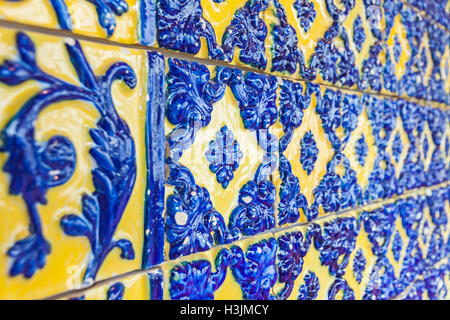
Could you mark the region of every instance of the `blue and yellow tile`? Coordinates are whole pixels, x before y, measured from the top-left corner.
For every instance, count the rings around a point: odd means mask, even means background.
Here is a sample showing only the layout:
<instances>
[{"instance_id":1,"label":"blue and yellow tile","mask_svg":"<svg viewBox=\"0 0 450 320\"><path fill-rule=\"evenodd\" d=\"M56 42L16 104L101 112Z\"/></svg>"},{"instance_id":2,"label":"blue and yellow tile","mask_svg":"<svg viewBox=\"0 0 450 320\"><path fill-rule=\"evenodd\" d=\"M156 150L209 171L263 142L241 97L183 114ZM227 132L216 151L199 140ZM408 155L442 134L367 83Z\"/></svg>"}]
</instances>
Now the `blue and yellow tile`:
<instances>
[{"instance_id":1,"label":"blue and yellow tile","mask_svg":"<svg viewBox=\"0 0 450 320\"><path fill-rule=\"evenodd\" d=\"M144 199L147 173L145 136L147 81L145 52L131 50L33 33L25 33L1 29L1 45L0 90L3 98L0 107L1 112L2 142L0 185L3 214L0 236L1 298L40 298L91 283L96 279L107 278L140 267L144 230Z\"/></svg>"}]
</instances>

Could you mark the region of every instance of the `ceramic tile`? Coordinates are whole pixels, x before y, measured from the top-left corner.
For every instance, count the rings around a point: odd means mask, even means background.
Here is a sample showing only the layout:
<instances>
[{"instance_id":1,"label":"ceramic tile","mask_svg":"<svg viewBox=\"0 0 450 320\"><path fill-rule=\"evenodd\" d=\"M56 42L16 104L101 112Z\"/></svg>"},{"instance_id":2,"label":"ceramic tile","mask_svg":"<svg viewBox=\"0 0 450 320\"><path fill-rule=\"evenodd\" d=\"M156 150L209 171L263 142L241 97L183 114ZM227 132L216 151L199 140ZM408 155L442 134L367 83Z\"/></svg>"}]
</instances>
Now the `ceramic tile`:
<instances>
[{"instance_id":1,"label":"ceramic tile","mask_svg":"<svg viewBox=\"0 0 450 320\"><path fill-rule=\"evenodd\" d=\"M162 298L163 287L162 278L162 274L160 270L155 270L148 272L144 272L136 275L128 276L107 283L102 285L98 285L81 293L66 296L62 299L79 300L158 300Z\"/></svg>"},{"instance_id":2,"label":"ceramic tile","mask_svg":"<svg viewBox=\"0 0 450 320\"><path fill-rule=\"evenodd\" d=\"M366 4L362 1L349 2L337 7L332 1L316 0L247 1L241 8L233 1L217 3L206 1L192 0L181 5L177 2L159 1L157 5L157 42L161 47L202 57L228 61L235 65L255 68L278 75L284 75L294 79L314 80L323 83L373 92L380 92L448 104L450 89L446 68L449 62L448 32L398 0L387 0L377 3ZM197 25L189 24L192 18L203 22ZM175 26L178 32L171 32Z\"/></svg>"},{"instance_id":3,"label":"ceramic tile","mask_svg":"<svg viewBox=\"0 0 450 320\"><path fill-rule=\"evenodd\" d=\"M446 243L449 232L447 216L450 211L438 212L430 198L425 193L390 201L382 205L372 205L363 210L350 212L336 216L331 216L311 224L295 227L272 234L248 238L230 245L217 247L208 251L181 258L164 264L163 270L165 282L164 299L254 299L297 299L302 300L325 299L392 299L406 293L415 282L428 278L428 291L438 291L441 298L447 284L438 272L448 272L442 259L446 258ZM448 186L435 191L446 195L446 200L440 202L448 206ZM441 220L433 218L442 213Z\"/></svg>"},{"instance_id":4,"label":"ceramic tile","mask_svg":"<svg viewBox=\"0 0 450 320\"><path fill-rule=\"evenodd\" d=\"M139 33L137 26L141 18L145 16L140 14L141 8L140 6L141 2L136 0L122 0L110 1L100 0L96 1L76 0L20 0L18 1L2 1L0 5L0 18L4 20L8 20L25 24L53 29L59 29L71 31L75 33L85 35L96 38L105 38L114 41L125 43L138 43Z\"/></svg>"},{"instance_id":5,"label":"ceramic tile","mask_svg":"<svg viewBox=\"0 0 450 320\"><path fill-rule=\"evenodd\" d=\"M270 132L270 128L277 120L276 94L277 88L277 78L253 73L244 73L239 70L220 67L208 67L197 63L168 58L166 65L166 95L166 144L168 149L166 159L167 176L166 185L166 229L167 241L166 252L169 259L173 259L189 254L210 249L215 244L222 244L234 241L241 236L251 236L275 227L275 204L276 192L269 175L276 169L277 140Z\"/></svg>"},{"instance_id":6,"label":"ceramic tile","mask_svg":"<svg viewBox=\"0 0 450 320\"><path fill-rule=\"evenodd\" d=\"M410 190L443 183L448 179L446 142L448 134L448 120L443 127L442 120L448 118L447 111L410 102L325 87L310 83L294 82L272 76L222 67L213 67L171 58L166 60L166 176L166 256L171 259L209 249L214 245L226 244L243 236L250 236L287 224L310 221L324 215L354 208L377 200L391 198Z\"/></svg>"},{"instance_id":7,"label":"ceramic tile","mask_svg":"<svg viewBox=\"0 0 450 320\"><path fill-rule=\"evenodd\" d=\"M443 149L447 142L447 127L433 125L446 118L447 111L441 109L422 106L415 103L367 94L362 94L310 84L281 80L278 95L279 122L274 125L274 133L280 142L278 169L273 173L273 181L279 194L278 213L278 222L280 226L291 223L311 221L323 215L350 209L382 199L392 198L410 190L438 184L448 180L447 152Z\"/></svg>"},{"instance_id":8,"label":"ceramic tile","mask_svg":"<svg viewBox=\"0 0 450 320\"><path fill-rule=\"evenodd\" d=\"M28 34L5 29L0 29L0 88L2 99L0 106L2 136L0 186L0 202L3 214L0 230L1 255L0 298L38 298L52 295L122 273L140 268L142 264L160 262L153 245L157 243L158 232L155 227L144 234L144 223L148 229L158 220L156 209L151 217L144 214L146 188L152 191L147 208L151 208L164 181L163 158L162 151L160 163L162 178L158 187L158 166L152 166L147 170L147 159L156 160L158 149L146 144L157 139L158 126L153 121L156 108L151 109L146 120L147 101L157 101L157 88L153 83L150 93L146 88L152 79L149 64L156 55L140 51L130 50L32 33ZM145 126L152 128L154 138L146 139ZM146 253L142 262L143 246Z\"/></svg>"},{"instance_id":9,"label":"ceramic tile","mask_svg":"<svg viewBox=\"0 0 450 320\"><path fill-rule=\"evenodd\" d=\"M311 225L294 228L275 234L278 244L277 260L278 272L278 280L274 290L281 299L307 300L320 299L392 299L406 292L417 280L428 279L429 291L441 291L437 297L441 298L447 287L442 274L447 272L445 263L440 262L446 257L446 240L448 236L448 222L432 220L435 212L425 193L391 202L381 206L373 205L366 210L350 212L336 217L329 217ZM436 267L439 263L444 266Z\"/></svg>"}]
</instances>

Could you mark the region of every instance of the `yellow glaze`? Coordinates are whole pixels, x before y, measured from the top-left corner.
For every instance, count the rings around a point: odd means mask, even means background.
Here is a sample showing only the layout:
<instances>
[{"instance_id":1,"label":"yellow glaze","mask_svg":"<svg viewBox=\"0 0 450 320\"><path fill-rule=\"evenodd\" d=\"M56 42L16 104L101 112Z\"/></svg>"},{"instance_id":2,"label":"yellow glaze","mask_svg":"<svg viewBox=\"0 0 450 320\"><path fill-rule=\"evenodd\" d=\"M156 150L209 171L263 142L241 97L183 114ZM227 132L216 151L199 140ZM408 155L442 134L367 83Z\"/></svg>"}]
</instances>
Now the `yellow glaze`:
<instances>
[{"instance_id":1,"label":"yellow glaze","mask_svg":"<svg viewBox=\"0 0 450 320\"><path fill-rule=\"evenodd\" d=\"M37 118L35 135L38 142L57 134L68 137L75 145L77 160L75 172L69 181L62 185L49 190L46 205L37 205L42 222L44 235L51 244L51 254L47 255L45 268L38 270L30 280L21 276L9 277L10 259L5 253L16 241L28 235L28 216L22 197L10 195L8 191L10 175L0 170L0 209L2 216L0 227L0 277L0 297L4 299L17 299L42 298L71 289L80 287L82 279L91 250L88 240L84 237L71 237L64 235L60 225L60 218L67 214L81 214L81 196L85 193L92 193L94 189L92 181L91 170L95 163L89 153L89 149L92 143L88 130L94 127L99 116L95 108L88 103L80 101L64 101L47 107ZM112 95L115 106L119 114L129 125L136 145L137 177L134 190L115 234L119 238L124 238L132 241L136 253L142 252L144 195L146 176L145 151L145 138L144 134L146 105L146 72L144 56L142 52L86 42L81 42L82 47L95 74L102 75L112 63L119 61L127 62L135 71L138 81L136 88L132 89L117 81L112 84ZM71 83L78 84L78 79L66 53L64 42L74 40L29 33L36 46L38 64L42 69ZM4 127L10 119L26 101L40 90L39 84L33 81L29 81L17 86L9 87L0 83L0 127ZM134 260L125 260L120 257L120 250L114 249L106 259L98 274L97 279L103 279L139 268L141 255L137 253ZM0 63L7 59L13 59L17 53L15 49L15 31L0 29ZM3 167L8 155L0 153L0 167Z\"/></svg>"}]
</instances>

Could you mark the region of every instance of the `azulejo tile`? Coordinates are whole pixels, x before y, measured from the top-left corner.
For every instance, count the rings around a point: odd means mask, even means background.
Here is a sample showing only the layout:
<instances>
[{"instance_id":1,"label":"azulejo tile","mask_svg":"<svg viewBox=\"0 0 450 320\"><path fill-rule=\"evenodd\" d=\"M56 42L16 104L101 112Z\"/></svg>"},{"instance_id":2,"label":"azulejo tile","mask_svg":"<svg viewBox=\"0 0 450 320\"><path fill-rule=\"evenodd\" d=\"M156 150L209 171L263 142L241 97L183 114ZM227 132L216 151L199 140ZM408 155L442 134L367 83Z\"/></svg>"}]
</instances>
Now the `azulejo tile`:
<instances>
[{"instance_id":1,"label":"azulejo tile","mask_svg":"<svg viewBox=\"0 0 450 320\"><path fill-rule=\"evenodd\" d=\"M156 118L162 118L154 104L158 102L157 79L149 70L158 70L152 63L163 57L141 51L130 50L33 33L27 34L1 28L0 35L0 89L2 94L0 125L2 134L0 188L3 213L0 236L1 254L0 297L5 298L40 298L85 286L98 279L103 279L139 268L143 265L159 263L162 258L153 248L163 236L154 225L162 218L162 210L158 209L158 196L163 194L164 173L163 142L160 149L154 145L161 129L160 137L164 139L162 123L158 124ZM146 128L152 128L153 138L145 137ZM152 192L145 207L146 188ZM159 154L162 158L152 167ZM152 107L147 110L147 100Z\"/></svg>"}]
</instances>

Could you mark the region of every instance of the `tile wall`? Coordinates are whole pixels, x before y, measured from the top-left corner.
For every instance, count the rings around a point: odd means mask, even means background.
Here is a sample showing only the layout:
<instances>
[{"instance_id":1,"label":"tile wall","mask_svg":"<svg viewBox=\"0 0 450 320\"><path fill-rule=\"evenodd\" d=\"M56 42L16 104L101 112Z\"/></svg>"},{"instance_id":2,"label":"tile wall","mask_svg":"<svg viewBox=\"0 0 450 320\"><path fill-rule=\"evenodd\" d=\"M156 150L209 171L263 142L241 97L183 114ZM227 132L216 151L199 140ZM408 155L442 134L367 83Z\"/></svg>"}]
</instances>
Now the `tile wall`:
<instances>
[{"instance_id":1,"label":"tile wall","mask_svg":"<svg viewBox=\"0 0 450 320\"><path fill-rule=\"evenodd\" d=\"M327 299L448 299L450 287L450 18L450 0L377 0L20 0L0 2L0 251L0 299Z\"/></svg>"}]
</instances>

